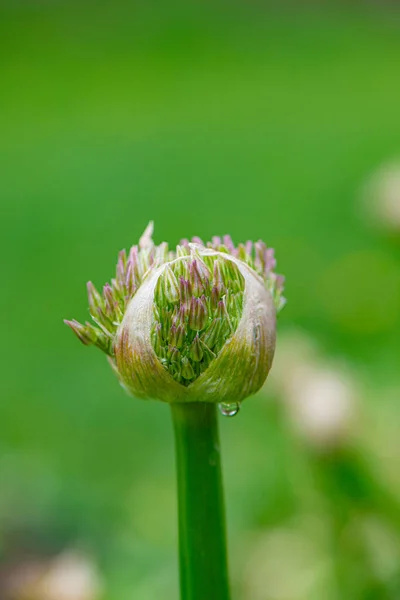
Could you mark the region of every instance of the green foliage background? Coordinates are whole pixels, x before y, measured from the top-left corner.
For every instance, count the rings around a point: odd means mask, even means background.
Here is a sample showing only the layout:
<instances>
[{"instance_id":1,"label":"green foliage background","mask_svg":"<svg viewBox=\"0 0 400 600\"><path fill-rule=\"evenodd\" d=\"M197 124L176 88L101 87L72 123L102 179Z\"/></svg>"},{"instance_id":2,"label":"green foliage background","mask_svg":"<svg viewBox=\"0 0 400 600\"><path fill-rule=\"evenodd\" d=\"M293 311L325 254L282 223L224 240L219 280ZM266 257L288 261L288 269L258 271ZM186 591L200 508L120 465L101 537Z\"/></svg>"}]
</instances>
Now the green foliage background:
<instances>
[{"instance_id":1,"label":"green foliage background","mask_svg":"<svg viewBox=\"0 0 400 600\"><path fill-rule=\"evenodd\" d=\"M86 319L85 282L90 279L100 286L111 278L119 249L135 243L149 220L155 219L157 241L230 233L235 241L261 238L276 248L279 270L287 275L287 304L279 323L281 336L300 327L316 340L327 360L340 358L362 382L359 427L350 452L340 456L320 455L294 435L285 413L268 388L243 406L238 418L221 420L234 598L252 600L280 600L400 598L400 536L399 417L400 253L398 239L373 228L363 219L361 197L366 177L382 163L400 153L400 15L381 6L279 7L245 4L187 5L69 2L2 3L0 23L0 167L2 287L2 360L0 416L0 565L22 555L56 553L65 548L85 548L100 567L106 600L177 598L178 576L173 440L168 406L127 398L100 352L81 346L62 323L62 318ZM374 571L375 563L355 534L344 535L349 520L365 518L381 523L390 535L371 544L396 566ZM270 532L284 532L277 589L271 587L265 570L265 589L252 588L253 566L268 557ZM294 535L303 548L313 548L299 564L293 559L290 541ZM285 596L279 585L279 573L301 583ZM304 588L305 573L312 583Z\"/></svg>"}]
</instances>

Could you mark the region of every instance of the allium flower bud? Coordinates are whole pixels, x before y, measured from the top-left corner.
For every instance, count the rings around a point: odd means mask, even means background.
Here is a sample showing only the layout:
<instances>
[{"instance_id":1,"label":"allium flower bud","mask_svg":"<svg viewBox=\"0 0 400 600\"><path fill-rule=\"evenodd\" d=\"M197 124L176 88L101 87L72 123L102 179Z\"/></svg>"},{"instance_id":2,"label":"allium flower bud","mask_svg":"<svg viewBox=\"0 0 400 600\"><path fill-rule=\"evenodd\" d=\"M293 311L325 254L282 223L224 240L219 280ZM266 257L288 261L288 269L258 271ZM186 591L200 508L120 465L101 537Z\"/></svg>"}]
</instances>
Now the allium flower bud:
<instances>
[{"instance_id":1,"label":"allium flower bud","mask_svg":"<svg viewBox=\"0 0 400 600\"><path fill-rule=\"evenodd\" d=\"M275 346L276 314L285 303L282 295L284 279L274 273L275 261L272 249L268 249L263 242L241 244L236 248L228 235L221 239L217 237L205 245L198 237L189 242L184 239L174 252L169 251L166 242L156 247L152 241L153 226L151 222L137 246L132 247L128 256L124 250L119 255L115 279L104 286L102 296L90 282L88 285L89 307L94 324L81 325L76 321L65 321L85 345L94 344L106 353L124 388L135 396L171 402L212 402L227 405L239 402L260 389L271 367Z\"/></svg>"}]
</instances>

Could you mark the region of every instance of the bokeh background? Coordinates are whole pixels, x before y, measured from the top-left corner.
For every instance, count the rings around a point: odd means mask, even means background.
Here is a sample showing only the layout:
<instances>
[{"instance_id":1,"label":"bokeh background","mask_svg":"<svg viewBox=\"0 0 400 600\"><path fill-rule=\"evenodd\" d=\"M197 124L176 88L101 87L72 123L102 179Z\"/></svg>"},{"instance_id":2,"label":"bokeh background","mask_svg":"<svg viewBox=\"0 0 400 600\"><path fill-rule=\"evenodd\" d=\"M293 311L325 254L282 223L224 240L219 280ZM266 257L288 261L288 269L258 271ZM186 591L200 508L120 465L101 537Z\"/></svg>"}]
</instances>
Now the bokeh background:
<instances>
[{"instance_id":1,"label":"bokeh background","mask_svg":"<svg viewBox=\"0 0 400 600\"><path fill-rule=\"evenodd\" d=\"M150 219L155 219L155 240L176 243L183 237L230 233L236 242L261 238L276 249L279 271L287 275L287 305L280 317L276 363L264 390L244 404L237 418L221 418L232 587L234 600L395 600L400 598L400 318L400 14L397 3L379 2L223 2L183 3L8 0L0 6L0 157L2 316L0 430L0 599L10 600L146 600L178 598L177 529L173 437L168 406L127 398L100 352L80 345L61 319L87 317L86 280L100 286L111 278L119 249L135 244Z\"/></svg>"}]
</instances>

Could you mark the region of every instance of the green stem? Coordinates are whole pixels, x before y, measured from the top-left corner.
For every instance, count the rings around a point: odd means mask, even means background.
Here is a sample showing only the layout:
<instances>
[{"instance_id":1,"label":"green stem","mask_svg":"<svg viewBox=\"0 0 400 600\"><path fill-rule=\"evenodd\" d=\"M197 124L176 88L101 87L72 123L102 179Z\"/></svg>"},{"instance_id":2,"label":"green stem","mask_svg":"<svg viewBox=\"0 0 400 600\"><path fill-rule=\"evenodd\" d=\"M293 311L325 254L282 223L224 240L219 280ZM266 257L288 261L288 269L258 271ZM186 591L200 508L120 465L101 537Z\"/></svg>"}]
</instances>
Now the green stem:
<instances>
[{"instance_id":1,"label":"green stem","mask_svg":"<svg viewBox=\"0 0 400 600\"><path fill-rule=\"evenodd\" d=\"M176 403L171 405L175 436L177 468L181 594L181 600L229 600L227 565L225 519L222 484L218 427L216 408L214 404L202 403Z\"/></svg>"}]
</instances>

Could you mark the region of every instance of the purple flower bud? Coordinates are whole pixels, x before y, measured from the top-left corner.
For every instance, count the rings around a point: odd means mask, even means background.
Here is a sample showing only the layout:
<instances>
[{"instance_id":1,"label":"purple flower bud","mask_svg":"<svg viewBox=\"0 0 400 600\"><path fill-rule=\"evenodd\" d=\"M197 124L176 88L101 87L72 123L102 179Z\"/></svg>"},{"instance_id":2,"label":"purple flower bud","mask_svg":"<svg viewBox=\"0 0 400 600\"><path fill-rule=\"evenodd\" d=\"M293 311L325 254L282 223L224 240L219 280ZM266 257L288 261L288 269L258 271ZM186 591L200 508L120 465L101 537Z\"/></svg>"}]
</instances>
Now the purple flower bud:
<instances>
[{"instance_id":1,"label":"purple flower bud","mask_svg":"<svg viewBox=\"0 0 400 600\"><path fill-rule=\"evenodd\" d=\"M186 331L185 326L181 324L176 326L174 323L171 327L170 331L169 340L170 344L177 347L177 348L181 348L184 342L185 337L186 335Z\"/></svg>"},{"instance_id":2,"label":"purple flower bud","mask_svg":"<svg viewBox=\"0 0 400 600\"><path fill-rule=\"evenodd\" d=\"M213 276L213 280L214 286L218 286L221 287L224 285L224 281L222 265L221 260L217 258L214 263Z\"/></svg>"},{"instance_id":3,"label":"purple flower bud","mask_svg":"<svg viewBox=\"0 0 400 600\"><path fill-rule=\"evenodd\" d=\"M223 242L224 246L228 249L229 253L233 254L235 250L235 247L233 243L232 239L230 235L224 235L223 238Z\"/></svg>"},{"instance_id":4,"label":"purple flower bud","mask_svg":"<svg viewBox=\"0 0 400 600\"><path fill-rule=\"evenodd\" d=\"M126 252L124 248L119 254L116 270L116 278L118 285L122 291L125 289L126 269L126 263L127 261Z\"/></svg>"},{"instance_id":5,"label":"purple flower bud","mask_svg":"<svg viewBox=\"0 0 400 600\"><path fill-rule=\"evenodd\" d=\"M105 312L106 316L110 319L114 321L116 316L115 311L115 300L111 286L107 282L103 288L103 292Z\"/></svg>"},{"instance_id":6,"label":"purple flower bud","mask_svg":"<svg viewBox=\"0 0 400 600\"><path fill-rule=\"evenodd\" d=\"M285 282L285 276L281 275L277 275L276 278L276 290L280 293L283 291Z\"/></svg>"},{"instance_id":7,"label":"purple flower bud","mask_svg":"<svg viewBox=\"0 0 400 600\"><path fill-rule=\"evenodd\" d=\"M266 251L265 255L266 259L265 262L266 273L270 272L276 268L276 260L274 254L274 249L269 247Z\"/></svg>"},{"instance_id":8,"label":"purple flower bud","mask_svg":"<svg viewBox=\"0 0 400 600\"><path fill-rule=\"evenodd\" d=\"M265 264L265 256L266 246L264 242L260 241L259 241L254 244L255 250L255 255L254 264L256 268L259 272L264 272Z\"/></svg>"},{"instance_id":9,"label":"purple flower bud","mask_svg":"<svg viewBox=\"0 0 400 600\"><path fill-rule=\"evenodd\" d=\"M204 354L203 347L200 341L199 335L197 334L192 343L189 350L191 359L196 362L200 362L202 359Z\"/></svg>"},{"instance_id":10,"label":"purple flower bud","mask_svg":"<svg viewBox=\"0 0 400 600\"><path fill-rule=\"evenodd\" d=\"M251 257L252 255L253 245L252 241L248 240L245 244L245 250L248 256Z\"/></svg>"},{"instance_id":11,"label":"purple flower bud","mask_svg":"<svg viewBox=\"0 0 400 600\"><path fill-rule=\"evenodd\" d=\"M192 330L196 331L200 331L205 327L208 317L208 312L207 308L206 303L203 298L192 297L190 305L189 320L189 326Z\"/></svg>"},{"instance_id":12,"label":"purple flower bud","mask_svg":"<svg viewBox=\"0 0 400 600\"><path fill-rule=\"evenodd\" d=\"M175 324L172 324L169 333L169 344L173 346L176 346L175 342L176 340L177 332L177 328Z\"/></svg>"},{"instance_id":13,"label":"purple flower bud","mask_svg":"<svg viewBox=\"0 0 400 600\"><path fill-rule=\"evenodd\" d=\"M180 358L181 356L179 351L178 348L171 346L169 346L168 349L167 357L171 363L176 363L180 362Z\"/></svg>"},{"instance_id":14,"label":"purple flower bud","mask_svg":"<svg viewBox=\"0 0 400 600\"><path fill-rule=\"evenodd\" d=\"M134 266L132 261L128 260L126 272L125 286L127 291L128 297L129 297L133 296L136 291L137 287L135 279Z\"/></svg>"},{"instance_id":15,"label":"purple flower bud","mask_svg":"<svg viewBox=\"0 0 400 600\"><path fill-rule=\"evenodd\" d=\"M215 310L222 295L222 289L223 289L221 285L214 285L212 289L211 296L211 307Z\"/></svg>"},{"instance_id":16,"label":"purple flower bud","mask_svg":"<svg viewBox=\"0 0 400 600\"><path fill-rule=\"evenodd\" d=\"M250 253L248 253L246 246L243 244L239 244L237 251L237 255L240 260L251 266L253 265L253 259Z\"/></svg>"},{"instance_id":17,"label":"purple flower bud","mask_svg":"<svg viewBox=\"0 0 400 600\"><path fill-rule=\"evenodd\" d=\"M93 330L92 330L75 320L64 320L64 323L69 326L81 342L85 345L89 345L95 343L96 339L96 335L93 335Z\"/></svg>"},{"instance_id":18,"label":"purple flower bud","mask_svg":"<svg viewBox=\"0 0 400 600\"><path fill-rule=\"evenodd\" d=\"M163 343L162 331L162 327L160 323L156 323L152 334L152 341L154 349L157 355L159 355L162 353Z\"/></svg>"},{"instance_id":19,"label":"purple flower bud","mask_svg":"<svg viewBox=\"0 0 400 600\"><path fill-rule=\"evenodd\" d=\"M139 262L139 252L138 247L139 246L135 245L131 247L129 254L128 263L131 264L135 280L139 281L140 277Z\"/></svg>"},{"instance_id":20,"label":"purple flower bud","mask_svg":"<svg viewBox=\"0 0 400 600\"><path fill-rule=\"evenodd\" d=\"M218 236L213 236L212 239L212 246L216 249L218 249L220 245L221 247L222 242L221 238Z\"/></svg>"},{"instance_id":21,"label":"purple flower bud","mask_svg":"<svg viewBox=\"0 0 400 600\"><path fill-rule=\"evenodd\" d=\"M183 356L182 361L181 370L181 374L184 379L190 380L194 378L195 377L195 373L191 364L188 358Z\"/></svg>"},{"instance_id":22,"label":"purple flower bud","mask_svg":"<svg viewBox=\"0 0 400 600\"><path fill-rule=\"evenodd\" d=\"M181 303L186 306L189 306L192 295L192 291L190 282L182 277L179 278L180 299Z\"/></svg>"},{"instance_id":23,"label":"purple flower bud","mask_svg":"<svg viewBox=\"0 0 400 600\"><path fill-rule=\"evenodd\" d=\"M200 237L196 236L195 236L193 237L192 238L192 242L199 245L204 246L204 242L203 241Z\"/></svg>"},{"instance_id":24,"label":"purple flower bud","mask_svg":"<svg viewBox=\"0 0 400 600\"><path fill-rule=\"evenodd\" d=\"M243 306L243 296L239 293L235 293L230 296L229 305L229 313L230 317L236 319L236 325L242 314Z\"/></svg>"},{"instance_id":25,"label":"purple flower bud","mask_svg":"<svg viewBox=\"0 0 400 600\"><path fill-rule=\"evenodd\" d=\"M261 273L264 277L268 277L271 272L275 269L276 265L276 261L274 255L274 250L271 248L267 248L264 242L260 241L255 243L255 257L254 264L257 271Z\"/></svg>"},{"instance_id":26,"label":"purple flower bud","mask_svg":"<svg viewBox=\"0 0 400 600\"><path fill-rule=\"evenodd\" d=\"M199 297L204 293L207 288L209 284L209 279L210 273L208 269L205 264L195 259L190 262L189 268L189 275L192 288L192 292L195 296Z\"/></svg>"},{"instance_id":27,"label":"purple flower bud","mask_svg":"<svg viewBox=\"0 0 400 600\"><path fill-rule=\"evenodd\" d=\"M161 281L162 287L162 291L167 302L172 303L172 304L178 302L180 297L180 287L177 279L170 266L167 265L164 271L164 275Z\"/></svg>"},{"instance_id":28,"label":"purple flower bud","mask_svg":"<svg viewBox=\"0 0 400 600\"><path fill-rule=\"evenodd\" d=\"M216 314L217 318L221 318L221 320L226 320L229 324L230 326L230 318L227 310L225 298L224 298L218 302Z\"/></svg>"},{"instance_id":29,"label":"purple flower bud","mask_svg":"<svg viewBox=\"0 0 400 600\"><path fill-rule=\"evenodd\" d=\"M219 337L221 329L221 318L215 318L212 322L209 327L201 336L201 340L211 349L213 348L217 341Z\"/></svg>"},{"instance_id":30,"label":"purple flower bud","mask_svg":"<svg viewBox=\"0 0 400 600\"><path fill-rule=\"evenodd\" d=\"M98 313L98 308L104 310L104 305L103 300L100 294L90 280L87 284L87 288L89 307L91 315L96 317Z\"/></svg>"}]
</instances>

